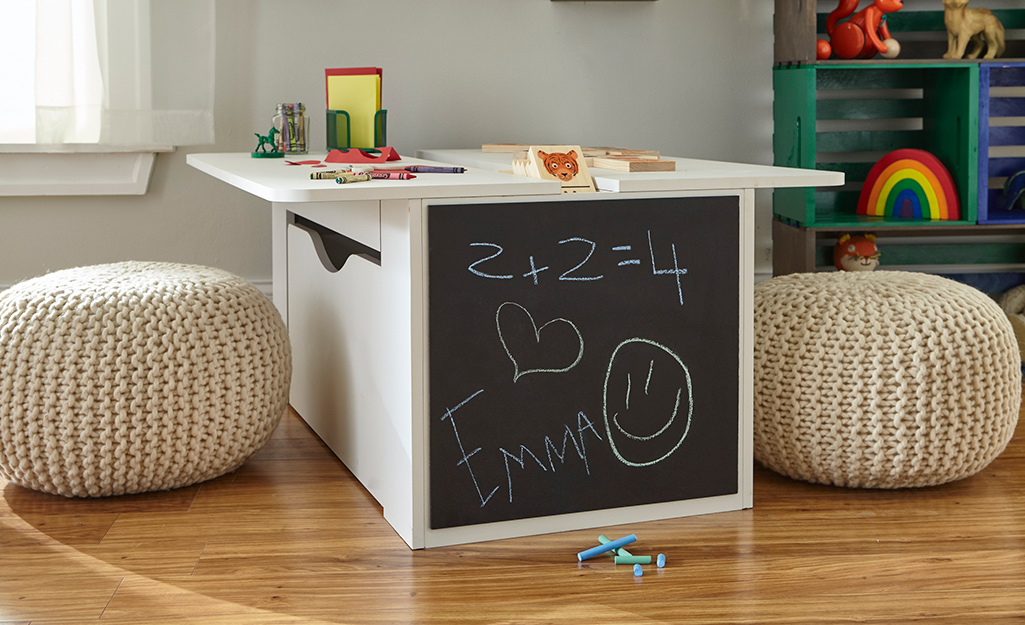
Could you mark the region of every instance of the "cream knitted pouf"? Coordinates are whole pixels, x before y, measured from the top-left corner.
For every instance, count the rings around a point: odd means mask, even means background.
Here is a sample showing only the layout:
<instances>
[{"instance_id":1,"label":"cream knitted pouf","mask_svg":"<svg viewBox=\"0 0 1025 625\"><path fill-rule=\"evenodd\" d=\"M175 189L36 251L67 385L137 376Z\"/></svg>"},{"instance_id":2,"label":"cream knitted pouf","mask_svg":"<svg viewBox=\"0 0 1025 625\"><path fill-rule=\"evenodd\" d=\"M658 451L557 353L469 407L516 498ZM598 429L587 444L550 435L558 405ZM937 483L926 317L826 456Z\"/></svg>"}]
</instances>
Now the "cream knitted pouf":
<instances>
[{"instance_id":1,"label":"cream knitted pouf","mask_svg":"<svg viewBox=\"0 0 1025 625\"><path fill-rule=\"evenodd\" d=\"M272 303L256 288L239 277L217 269L177 264L128 262L63 270L23 282L0 293L0 474L9 481L31 489L68 496L106 496L176 488L216 477L237 468L266 442L286 409L291 370L287 330Z\"/></svg>"},{"instance_id":2,"label":"cream knitted pouf","mask_svg":"<svg viewBox=\"0 0 1025 625\"><path fill-rule=\"evenodd\" d=\"M794 274L774 278L755 286L754 403L754 453L757 460L777 472L806 481L852 487L891 488L937 485L972 475L985 467L1002 452L1015 431L1021 396L1021 371L1017 345L1009 321L996 303L978 290L944 278L919 273L879 271Z\"/></svg>"}]
</instances>

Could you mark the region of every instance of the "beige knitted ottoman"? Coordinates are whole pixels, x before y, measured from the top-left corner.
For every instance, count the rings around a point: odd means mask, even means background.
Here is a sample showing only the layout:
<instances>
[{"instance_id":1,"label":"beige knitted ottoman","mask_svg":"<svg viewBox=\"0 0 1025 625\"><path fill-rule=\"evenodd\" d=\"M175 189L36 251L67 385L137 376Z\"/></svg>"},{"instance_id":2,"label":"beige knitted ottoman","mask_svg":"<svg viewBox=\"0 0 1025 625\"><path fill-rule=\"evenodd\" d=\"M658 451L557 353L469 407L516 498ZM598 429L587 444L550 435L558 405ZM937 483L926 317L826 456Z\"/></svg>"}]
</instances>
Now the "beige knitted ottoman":
<instances>
[{"instance_id":1,"label":"beige knitted ottoman","mask_svg":"<svg viewBox=\"0 0 1025 625\"><path fill-rule=\"evenodd\" d=\"M251 284L225 271L204 267L174 264L130 262L63 270L23 282L0 293L0 474L9 481L31 489L68 496L106 496L176 488L216 477L237 468L266 442L286 409L291 370L287 331L271 302Z\"/></svg>"},{"instance_id":2,"label":"beige knitted ottoman","mask_svg":"<svg viewBox=\"0 0 1025 625\"><path fill-rule=\"evenodd\" d=\"M850 487L893 488L935 485L970 476L983 469L1003 451L1015 429L1021 396L1021 371L1017 344L1009 321L996 303L978 290L944 278L912 272L875 271L795 274L777 277L755 286L754 405L754 453L757 460L779 473L806 481Z\"/></svg>"}]
</instances>

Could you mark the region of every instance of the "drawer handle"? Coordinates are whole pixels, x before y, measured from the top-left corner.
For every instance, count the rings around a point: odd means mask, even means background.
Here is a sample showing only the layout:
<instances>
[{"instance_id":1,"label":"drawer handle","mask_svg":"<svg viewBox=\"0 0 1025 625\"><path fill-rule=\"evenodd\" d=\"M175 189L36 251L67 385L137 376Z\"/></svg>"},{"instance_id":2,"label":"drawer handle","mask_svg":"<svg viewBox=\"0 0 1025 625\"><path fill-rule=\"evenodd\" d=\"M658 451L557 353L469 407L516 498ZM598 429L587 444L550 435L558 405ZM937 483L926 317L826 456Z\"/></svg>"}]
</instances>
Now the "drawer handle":
<instances>
[{"instance_id":1,"label":"drawer handle","mask_svg":"<svg viewBox=\"0 0 1025 625\"><path fill-rule=\"evenodd\" d=\"M315 222L298 215L293 215L292 224L309 234L319 258L325 269L332 273L338 272L352 255L361 257L379 266L381 265L381 252Z\"/></svg>"}]
</instances>

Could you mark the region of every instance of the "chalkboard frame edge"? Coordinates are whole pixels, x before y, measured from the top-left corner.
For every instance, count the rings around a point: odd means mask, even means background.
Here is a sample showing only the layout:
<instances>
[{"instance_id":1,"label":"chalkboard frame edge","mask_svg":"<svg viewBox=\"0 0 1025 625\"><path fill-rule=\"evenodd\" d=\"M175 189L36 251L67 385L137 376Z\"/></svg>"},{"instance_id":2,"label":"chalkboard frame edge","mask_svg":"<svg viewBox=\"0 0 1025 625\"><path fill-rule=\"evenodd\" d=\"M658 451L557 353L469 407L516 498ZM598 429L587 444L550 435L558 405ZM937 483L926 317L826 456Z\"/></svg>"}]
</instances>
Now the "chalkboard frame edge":
<instances>
[{"instance_id":1,"label":"chalkboard frame edge","mask_svg":"<svg viewBox=\"0 0 1025 625\"><path fill-rule=\"evenodd\" d=\"M420 440L420 463L415 462L413 503L414 523L413 532L414 544L428 548L529 536L600 527L749 509L753 507L753 307L755 225L754 220L755 192L753 188L713 191L657 191L589 194L447 198L424 198L411 221L418 221L419 243L419 249L411 250L421 258L419 288L414 287L414 307L422 310L422 325L417 330L423 356L419 365L420 402L423 408L421 423L414 424L414 442ZM541 516L435 529L430 527L430 429L428 408L430 404L429 331L429 241L428 220L431 206L581 201L601 199L618 200L687 197L736 197L738 202L738 238L740 274L738 278L739 336L738 434L737 449L738 472L736 493L702 498Z\"/></svg>"}]
</instances>

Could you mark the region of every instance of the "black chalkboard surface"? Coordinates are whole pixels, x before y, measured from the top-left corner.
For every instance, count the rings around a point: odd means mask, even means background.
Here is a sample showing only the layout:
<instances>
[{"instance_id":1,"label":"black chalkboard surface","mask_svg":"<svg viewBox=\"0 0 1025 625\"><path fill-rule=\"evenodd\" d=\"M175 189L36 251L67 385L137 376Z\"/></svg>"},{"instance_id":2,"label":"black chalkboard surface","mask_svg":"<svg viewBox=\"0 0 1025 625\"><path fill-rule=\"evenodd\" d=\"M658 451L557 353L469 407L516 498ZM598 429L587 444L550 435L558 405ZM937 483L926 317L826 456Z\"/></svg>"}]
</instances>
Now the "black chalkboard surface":
<instances>
[{"instance_id":1,"label":"black chalkboard surface","mask_svg":"<svg viewBox=\"0 0 1025 625\"><path fill-rule=\"evenodd\" d=\"M429 522L431 529L738 493L739 286L739 197L701 198L591 199L578 201L432 205L428 212L429 378Z\"/></svg>"}]
</instances>

